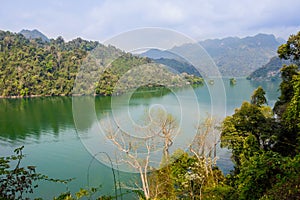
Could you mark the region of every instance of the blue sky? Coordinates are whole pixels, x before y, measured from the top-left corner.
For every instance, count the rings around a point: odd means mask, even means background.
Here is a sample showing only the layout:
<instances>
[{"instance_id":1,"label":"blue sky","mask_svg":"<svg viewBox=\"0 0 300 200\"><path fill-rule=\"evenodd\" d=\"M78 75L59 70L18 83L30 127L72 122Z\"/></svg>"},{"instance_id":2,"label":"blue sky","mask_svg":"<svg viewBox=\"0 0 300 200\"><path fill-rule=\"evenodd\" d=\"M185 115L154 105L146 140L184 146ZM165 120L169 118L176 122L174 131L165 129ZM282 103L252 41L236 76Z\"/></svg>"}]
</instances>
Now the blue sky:
<instances>
[{"instance_id":1,"label":"blue sky","mask_svg":"<svg viewBox=\"0 0 300 200\"><path fill-rule=\"evenodd\" d=\"M1 2L0 13L0 29L14 32L18 32L22 29L38 29L49 37L54 38L60 35L69 40L77 37L81 37L85 39L103 41L123 32L138 28L147 27L159 27L171 29L185 34L197 40L201 40L209 38L222 38L228 36L237 36L241 37L261 33L266 33L287 39L290 34L294 34L300 30L300 13L299 15L300 4L300 0L225 0L145 0L87 0L83 1L75 0L20 0L10 1L6 0Z\"/></svg>"}]
</instances>

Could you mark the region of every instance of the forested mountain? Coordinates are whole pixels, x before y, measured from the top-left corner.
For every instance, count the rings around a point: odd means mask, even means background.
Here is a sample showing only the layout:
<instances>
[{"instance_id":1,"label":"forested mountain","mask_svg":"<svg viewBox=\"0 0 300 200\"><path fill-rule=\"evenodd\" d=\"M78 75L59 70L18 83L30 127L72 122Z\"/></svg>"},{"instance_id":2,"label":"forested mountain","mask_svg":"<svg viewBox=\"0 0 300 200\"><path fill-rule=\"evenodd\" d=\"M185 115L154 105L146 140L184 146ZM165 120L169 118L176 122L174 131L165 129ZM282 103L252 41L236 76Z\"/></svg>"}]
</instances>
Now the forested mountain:
<instances>
[{"instance_id":1,"label":"forested mountain","mask_svg":"<svg viewBox=\"0 0 300 200\"><path fill-rule=\"evenodd\" d=\"M147 68L148 78L146 73L136 77L128 77L122 79L122 90L133 88L138 84L148 84L150 75L158 72L162 77L169 77L165 79L157 80L157 85L180 86L187 84L191 84L202 83L202 79L187 74L179 75L169 72L164 66L150 65L152 61L148 58L143 58L127 53L121 51L112 46L106 46L94 41L88 41L78 38L66 43L63 38L52 39L48 42L44 41L40 38L32 39L27 39L22 34L0 31L0 96L6 97L11 96L28 96L39 95L44 96L71 95L75 79L81 66L85 72L84 77L88 79L92 72L98 70L99 77L92 77L99 82L93 84L96 88L82 88L82 94L111 95L116 84L122 76L135 67L149 64L152 68ZM86 65L85 59L91 59L101 63L105 56L112 56L117 55L110 65L106 70L100 69L95 69L96 65L92 66L94 68L88 69L86 67L93 64ZM86 58L92 50L96 50L91 57Z\"/></svg>"},{"instance_id":2,"label":"forested mountain","mask_svg":"<svg viewBox=\"0 0 300 200\"><path fill-rule=\"evenodd\" d=\"M49 38L39 31L35 29L33 30L28 30L24 29L19 32L19 33L23 35L25 38L30 39L36 39L40 38L41 40L45 42L49 42L50 40Z\"/></svg>"},{"instance_id":3,"label":"forested mountain","mask_svg":"<svg viewBox=\"0 0 300 200\"><path fill-rule=\"evenodd\" d=\"M198 42L204 48L214 61L223 76L238 77L243 77L247 76L267 62L276 55L276 51L278 46L283 43L283 39L279 38L275 38L274 35L260 34L254 36L242 38L234 37L229 37L221 39L210 39ZM172 48L168 51L163 51L156 49L152 49L145 52L140 55L145 56L155 59L159 59L163 58L168 59L174 59L178 61L182 62L182 58L177 55L171 52L182 52L190 50L188 45L183 45ZM195 57L198 55L191 55L191 57ZM193 54L193 52L189 52L189 53Z\"/></svg>"},{"instance_id":4,"label":"forested mountain","mask_svg":"<svg viewBox=\"0 0 300 200\"><path fill-rule=\"evenodd\" d=\"M276 50L280 44L274 35L259 34L258 35L251 37L240 38L236 37L230 37L222 39L207 40L199 42L206 50L213 59L219 68L221 73L225 76L248 76L250 73L259 68L264 64L268 62L270 58L276 55Z\"/></svg>"},{"instance_id":5,"label":"forested mountain","mask_svg":"<svg viewBox=\"0 0 300 200\"><path fill-rule=\"evenodd\" d=\"M246 79L258 81L275 80L279 79L281 75L280 70L284 64L286 65L290 64L290 62L286 60L283 60L276 56L274 57L272 57L268 63L264 65L260 68L251 73Z\"/></svg>"}]
</instances>

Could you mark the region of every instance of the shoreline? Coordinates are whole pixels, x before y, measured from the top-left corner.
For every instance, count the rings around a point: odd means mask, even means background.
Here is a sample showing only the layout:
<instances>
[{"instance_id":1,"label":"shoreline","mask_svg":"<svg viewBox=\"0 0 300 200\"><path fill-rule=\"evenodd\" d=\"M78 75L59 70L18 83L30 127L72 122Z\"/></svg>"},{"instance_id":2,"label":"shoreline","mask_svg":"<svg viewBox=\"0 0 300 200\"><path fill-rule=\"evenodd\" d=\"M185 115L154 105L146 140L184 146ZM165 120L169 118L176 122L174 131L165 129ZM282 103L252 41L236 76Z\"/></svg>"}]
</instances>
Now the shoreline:
<instances>
[{"instance_id":1,"label":"shoreline","mask_svg":"<svg viewBox=\"0 0 300 200\"><path fill-rule=\"evenodd\" d=\"M18 99L29 98L44 97L49 97L64 96L68 96L66 95L28 95L24 96L0 96L0 99Z\"/></svg>"}]
</instances>

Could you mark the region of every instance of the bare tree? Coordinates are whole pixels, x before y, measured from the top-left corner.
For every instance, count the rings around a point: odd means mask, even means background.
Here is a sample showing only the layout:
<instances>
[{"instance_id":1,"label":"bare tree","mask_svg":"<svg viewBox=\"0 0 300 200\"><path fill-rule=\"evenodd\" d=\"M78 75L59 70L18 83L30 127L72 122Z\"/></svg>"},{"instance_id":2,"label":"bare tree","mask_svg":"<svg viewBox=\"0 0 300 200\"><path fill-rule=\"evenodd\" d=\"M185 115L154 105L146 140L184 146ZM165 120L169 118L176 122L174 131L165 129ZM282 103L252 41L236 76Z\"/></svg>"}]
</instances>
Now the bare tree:
<instances>
[{"instance_id":1,"label":"bare tree","mask_svg":"<svg viewBox=\"0 0 300 200\"><path fill-rule=\"evenodd\" d=\"M140 187L137 183L135 189L142 190L144 195L146 199L150 199L155 192L150 192L149 173L151 169L154 169L153 165L157 164L154 160L158 158L152 158L157 155L157 151L162 150L162 155L161 157L167 161L169 157L169 149L173 143L173 139L176 133L177 129L177 124L175 118L171 115L161 111L162 110L157 110L152 116L145 119L151 121L148 126L140 128L136 128L139 133L139 137L133 135L122 130L118 125L114 123L104 124L106 128L106 137L114 144L118 151L118 163L124 163L139 173L140 178L142 187Z\"/></svg>"},{"instance_id":2,"label":"bare tree","mask_svg":"<svg viewBox=\"0 0 300 200\"><path fill-rule=\"evenodd\" d=\"M215 180L214 175L213 169L216 165L217 157L217 146L220 140L220 130L218 130L218 122L214 117L208 116L197 128L197 133L194 139L189 148L190 152L196 157L198 161L198 165L196 169L194 169L195 176L198 180L199 184L199 197L201 200L201 191L203 184L214 184L218 180Z\"/></svg>"}]
</instances>

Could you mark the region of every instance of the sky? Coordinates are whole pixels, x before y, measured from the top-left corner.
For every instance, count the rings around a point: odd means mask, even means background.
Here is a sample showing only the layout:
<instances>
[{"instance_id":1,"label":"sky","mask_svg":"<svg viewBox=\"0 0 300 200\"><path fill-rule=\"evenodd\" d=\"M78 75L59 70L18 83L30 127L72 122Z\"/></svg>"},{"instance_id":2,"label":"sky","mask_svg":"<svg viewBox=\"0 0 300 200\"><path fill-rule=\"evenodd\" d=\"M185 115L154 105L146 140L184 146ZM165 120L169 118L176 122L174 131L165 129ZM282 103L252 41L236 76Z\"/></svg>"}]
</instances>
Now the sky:
<instances>
[{"instance_id":1,"label":"sky","mask_svg":"<svg viewBox=\"0 0 300 200\"><path fill-rule=\"evenodd\" d=\"M296 34L300 29L300 13L299 15L300 4L300 0L185 0L86 0L82 1L76 0L5 0L1 2L0 11L0 30L6 30L14 32L18 32L23 29L37 29L50 38L55 38L61 35L65 40L69 40L79 37L90 40L97 40L101 42L121 33L135 29L146 27L157 27L169 29L182 33L196 40L200 40L235 36L242 37L255 35L259 33L273 34L277 37L287 39L290 34Z\"/></svg>"}]
</instances>

